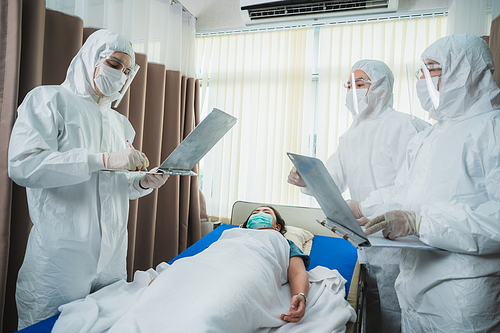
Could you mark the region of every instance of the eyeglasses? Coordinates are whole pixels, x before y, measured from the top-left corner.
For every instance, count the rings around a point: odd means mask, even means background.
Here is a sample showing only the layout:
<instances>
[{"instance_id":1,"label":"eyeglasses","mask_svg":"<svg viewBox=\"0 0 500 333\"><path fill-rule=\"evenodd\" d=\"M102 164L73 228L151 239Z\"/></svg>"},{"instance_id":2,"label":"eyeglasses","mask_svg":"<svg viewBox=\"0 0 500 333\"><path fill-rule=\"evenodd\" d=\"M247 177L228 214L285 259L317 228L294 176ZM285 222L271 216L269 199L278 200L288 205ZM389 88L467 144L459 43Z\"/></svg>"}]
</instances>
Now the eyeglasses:
<instances>
[{"instance_id":1,"label":"eyeglasses","mask_svg":"<svg viewBox=\"0 0 500 333\"><path fill-rule=\"evenodd\" d=\"M442 66L439 64L427 64L426 67L429 71L430 74L431 72L431 75L434 70L442 69ZM421 78L424 74L423 68L421 67L415 72L415 76L417 79L421 79Z\"/></svg>"},{"instance_id":2,"label":"eyeglasses","mask_svg":"<svg viewBox=\"0 0 500 333\"><path fill-rule=\"evenodd\" d=\"M131 75L129 74L134 70L130 67L127 67L119 60L111 55L108 55L100 60L98 64L103 63L107 66L120 71L126 75L127 76Z\"/></svg>"},{"instance_id":3,"label":"eyeglasses","mask_svg":"<svg viewBox=\"0 0 500 333\"><path fill-rule=\"evenodd\" d=\"M362 78L357 78L359 79L355 79L356 87L361 88L363 88L365 84L371 84L372 82L372 81ZM347 89L351 89L351 81L348 81L342 85Z\"/></svg>"}]
</instances>

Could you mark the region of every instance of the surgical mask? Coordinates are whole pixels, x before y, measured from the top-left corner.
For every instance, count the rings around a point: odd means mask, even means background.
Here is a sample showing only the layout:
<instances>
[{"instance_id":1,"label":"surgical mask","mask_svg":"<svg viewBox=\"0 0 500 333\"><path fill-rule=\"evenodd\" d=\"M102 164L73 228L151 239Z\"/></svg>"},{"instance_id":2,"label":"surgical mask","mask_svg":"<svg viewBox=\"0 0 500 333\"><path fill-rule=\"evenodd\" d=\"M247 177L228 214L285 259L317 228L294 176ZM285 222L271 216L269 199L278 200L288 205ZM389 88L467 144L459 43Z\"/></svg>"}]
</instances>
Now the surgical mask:
<instances>
[{"instance_id":1,"label":"surgical mask","mask_svg":"<svg viewBox=\"0 0 500 333\"><path fill-rule=\"evenodd\" d=\"M272 221L273 223L273 218L270 214L262 213L264 212L259 212L259 213L251 215L248 220L247 223L246 227L252 229L264 228L271 227L273 226Z\"/></svg>"},{"instance_id":2,"label":"surgical mask","mask_svg":"<svg viewBox=\"0 0 500 333\"><path fill-rule=\"evenodd\" d=\"M358 107L358 113L362 113L367 106L367 105L364 101L364 97L365 97L368 91L368 89L351 89L347 92L346 97L346 106L349 110L354 116L357 115L356 109L354 105L353 95L355 90L356 91L356 95Z\"/></svg>"},{"instance_id":3,"label":"surgical mask","mask_svg":"<svg viewBox=\"0 0 500 333\"><path fill-rule=\"evenodd\" d=\"M118 93L125 83L127 78L125 74L118 70L112 68L103 64L99 65L98 75L94 79L95 84L99 90L103 95L108 97Z\"/></svg>"},{"instance_id":4,"label":"surgical mask","mask_svg":"<svg viewBox=\"0 0 500 333\"><path fill-rule=\"evenodd\" d=\"M418 79L416 86L417 94L421 104L422 108L427 111L434 109L434 105L432 102L426 81L425 79L420 79L419 81ZM436 92L439 97L439 92L437 89L438 82L441 77L431 77L432 85Z\"/></svg>"}]
</instances>

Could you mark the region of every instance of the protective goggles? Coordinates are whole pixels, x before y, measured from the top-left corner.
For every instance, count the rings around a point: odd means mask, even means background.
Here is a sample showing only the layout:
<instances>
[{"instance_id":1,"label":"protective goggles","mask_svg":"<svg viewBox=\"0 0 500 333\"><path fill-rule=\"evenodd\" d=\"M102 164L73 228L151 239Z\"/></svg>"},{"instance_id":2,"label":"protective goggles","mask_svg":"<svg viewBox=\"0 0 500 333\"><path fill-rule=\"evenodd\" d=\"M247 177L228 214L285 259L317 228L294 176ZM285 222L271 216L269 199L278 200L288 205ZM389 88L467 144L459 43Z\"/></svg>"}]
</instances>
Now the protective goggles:
<instances>
[{"instance_id":1,"label":"protective goggles","mask_svg":"<svg viewBox=\"0 0 500 333\"><path fill-rule=\"evenodd\" d=\"M120 71L126 75L127 77L131 75L134 69L131 67L127 67L118 59L111 54L107 54L109 55L102 56L96 66L96 67L101 64L104 64L109 67Z\"/></svg>"},{"instance_id":2,"label":"protective goggles","mask_svg":"<svg viewBox=\"0 0 500 333\"><path fill-rule=\"evenodd\" d=\"M372 82L372 81L364 79L365 78L359 78L354 80L356 85L360 85L359 88L362 88L362 85L367 84L371 84ZM351 89L351 81L348 81L342 85L347 89Z\"/></svg>"},{"instance_id":3,"label":"protective goggles","mask_svg":"<svg viewBox=\"0 0 500 333\"><path fill-rule=\"evenodd\" d=\"M425 66L429 72L431 75L433 70L442 69L442 66L439 64L427 64ZM415 76L417 79L421 79L424 74L424 72L423 67L421 67L415 72Z\"/></svg>"}]
</instances>

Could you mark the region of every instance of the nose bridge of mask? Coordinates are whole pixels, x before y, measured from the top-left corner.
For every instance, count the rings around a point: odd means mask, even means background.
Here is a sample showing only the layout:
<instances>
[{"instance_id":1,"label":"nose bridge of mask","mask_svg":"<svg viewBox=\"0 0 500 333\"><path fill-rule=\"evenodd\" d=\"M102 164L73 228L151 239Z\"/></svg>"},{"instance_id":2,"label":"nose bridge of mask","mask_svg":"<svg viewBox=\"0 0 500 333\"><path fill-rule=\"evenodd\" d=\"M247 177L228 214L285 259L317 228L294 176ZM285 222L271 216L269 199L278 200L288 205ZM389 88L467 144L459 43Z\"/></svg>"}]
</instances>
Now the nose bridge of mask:
<instances>
[{"instance_id":1,"label":"nose bridge of mask","mask_svg":"<svg viewBox=\"0 0 500 333\"><path fill-rule=\"evenodd\" d=\"M437 109L439 105L439 92L436 87L434 87L433 81L431 77L430 73L425 64L423 60L421 60L422 64L422 68L426 82L427 87L431 101L434 107L434 109Z\"/></svg>"}]
</instances>

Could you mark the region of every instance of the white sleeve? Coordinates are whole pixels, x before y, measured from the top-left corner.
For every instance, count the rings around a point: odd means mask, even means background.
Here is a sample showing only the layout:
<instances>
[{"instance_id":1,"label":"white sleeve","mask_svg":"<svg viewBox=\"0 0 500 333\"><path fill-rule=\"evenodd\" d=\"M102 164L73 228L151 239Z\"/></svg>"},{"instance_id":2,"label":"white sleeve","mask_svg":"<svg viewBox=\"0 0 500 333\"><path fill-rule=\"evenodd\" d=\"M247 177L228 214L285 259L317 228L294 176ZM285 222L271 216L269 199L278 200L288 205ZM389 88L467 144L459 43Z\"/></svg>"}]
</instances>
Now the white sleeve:
<instances>
[{"instance_id":1,"label":"white sleeve","mask_svg":"<svg viewBox=\"0 0 500 333\"><path fill-rule=\"evenodd\" d=\"M478 189L474 201L478 202L473 207L470 203L472 198L467 198L468 204L457 200L446 202L435 202L421 206L421 220L419 232L420 238L423 242L449 251L477 255L500 253L500 149L493 133L488 138L493 146L493 150L484 149L481 159L485 177L483 189Z\"/></svg>"},{"instance_id":2,"label":"white sleeve","mask_svg":"<svg viewBox=\"0 0 500 333\"><path fill-rule=\"evenodd\" d=\"M59 144L58 139L58 133L63 130L64 122L58 111L54 109L54 103L41 102L31 91L18 109L18 117L12 130L9 146L8 159L8 169L10 178L21 186L36 188L51 188L78 184L91 179L89 164L89 154L87 148L75 148L62 152L58 151Z\"/></svg>"}]
</instances>

